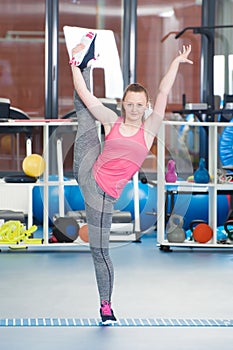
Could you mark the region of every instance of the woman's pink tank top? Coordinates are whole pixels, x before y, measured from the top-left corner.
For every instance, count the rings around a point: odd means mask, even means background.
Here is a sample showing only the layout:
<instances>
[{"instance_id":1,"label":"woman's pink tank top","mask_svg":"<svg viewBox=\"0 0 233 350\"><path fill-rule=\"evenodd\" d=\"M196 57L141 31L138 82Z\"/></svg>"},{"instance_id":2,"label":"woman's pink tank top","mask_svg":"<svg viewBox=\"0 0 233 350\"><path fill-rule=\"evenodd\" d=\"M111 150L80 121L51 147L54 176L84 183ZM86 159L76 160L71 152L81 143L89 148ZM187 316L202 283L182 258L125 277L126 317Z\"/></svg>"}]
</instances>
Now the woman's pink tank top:
<instances>
[{"instance_id":1,"label":"woman's pink tank top","mask_svg":"<svg viewBox=\"0 0 233 350\"><path fill-rule=\"evenodd\" d=\"M103 150L94 165L93 169L93 173L96 181L102 190L112 197L119 198L122 191L125 185L140 168L149 151L146 145L144 137L144 129L143 124L135 135L131 136L124 136L120 133L119 128L124 119L120 116L107 136L106 136Z\"/></svg>"}]
</instances>

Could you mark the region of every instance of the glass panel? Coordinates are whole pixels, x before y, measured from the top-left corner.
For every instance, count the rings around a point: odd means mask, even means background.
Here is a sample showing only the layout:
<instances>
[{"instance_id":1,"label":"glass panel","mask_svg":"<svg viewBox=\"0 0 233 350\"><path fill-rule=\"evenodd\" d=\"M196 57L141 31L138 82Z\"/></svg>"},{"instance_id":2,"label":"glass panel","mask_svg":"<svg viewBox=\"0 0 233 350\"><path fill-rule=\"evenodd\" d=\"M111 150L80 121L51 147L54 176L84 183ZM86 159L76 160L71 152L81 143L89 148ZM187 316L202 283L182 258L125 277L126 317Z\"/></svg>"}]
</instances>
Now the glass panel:
<instances>
[{"instance_id":1,"label":"glass panel","mask_svg":"<svg viewBox=\"0 0 233 350\"><path fill-rule=\"evenodd\" d=\"M122 28L122 0L88 0L84 1L68 0L59 0L59 30L60 34L59 45L59 78L58 91L59 97L58 108L60 117L65 117L74 111L73 92L73 85L66 45L63 33L63 26L73 26L94 29L104 29L113 30L118 50L120 56L121 52ZM73 164L73 145L75 134L71 135L72 134L63 135L63 147L65 155L64 167L65 175L69 176L72 172ZM93 74L94 84L93 83L94 94L98 97L103 98L105 97L104 80L104 74L102 69L95 69Z\"/></svg>"},{"instance_id":2,"label":"glass panel","mask_svg":"<svg viewBox=\"0 0 233 350\"><path fill-rule=\"evenodd\" d=\"M214 91L215 95L220 95L221 99L221 105L223 105L224 93L229 94L233 94L233 41L232 43L233 29L232 21L233 13L233 2L229 0L224 0L224 7L221 0L216 0L216 26L227 26L224 28L219 28L215 30L215 54L214 87Z\"/></svg>"},{"instance_id":3,"label":"glass panel","mask_svg":"<svg viewBox=\"0 0 233 350\"><path fill-rule=\"evenodd\" d=\"M0 98L5 98L10 99L11 105L11 117L15 119L22 119L28 117L44 117L45 84L44 73L44 37L45 15L45 0L5 0L1 1L0 22ZM0 166L1 174L17 171L22 171L22 161L26 154L25 133L21 133L21 128L13 129L9 128L9 132L6 134L6 128L0 128ZM33 151L40 153L41 143L40 135L35 134L33 137ZM0 117L4 117L1 113Z\"/></svg>"},{"instance_id":4,"label":"glass panel","mask_svg":"<svg viewBox=\"0 0 233 350\"><path fill-rule=\"evenodd\" d=\"M162 76L166 71L171 61L178 53L183 44L192 44L192 52L191 57L196 64L192 67L188 65L183 65L179 72L176 80L168 99L168 111L182 107L182 95L186 93L186 100L189 102L200 102L200 55L201 39L200 35L193 34L192 30L186 31L179 39L175 40L175 35L186 27L201 26L201 1L187 0L174 1L172 0L166 1L160 0L138 0L138 11L137 72L137 80L141 82L148 88L152 101L155 96L158 85Z\"/></svg>"},{"instance_id":5,"label":"glass panel","mask_svg":"<svg viewBox=\"0 0 233 350\"><path fill-rule=\"evenodd\" d=\"M73 100L73 86L70 69L68 62L69 61L64 38L63 33L63 29L64 25L95 29L105 29L112 30L114 33L119 54L119 56L121 51L122 25L122 0L88 0L84 1L70 0L59 0L59 30L61 34L59 45L59 117L63 116L74 109ZM104 97L103 79L103 75L101 71L96 70L94 78L95 80L94 92L97 97Z\"/></svg>"},{"instance_id":6,"label":"glass panel","mask_svg":"<svg viewBox=\"0 0 233 350\"><path fill-rule=\"evenodd\" d=\"M44 36L45 14L45 0L6 0L1 2L0 23L1 23L0 30L0 97L8 97L11 101L11 105L22 110L31 116L44 116Z\"/></svg>"},{"instance_id":7,"label":"glass panel","mask_svg":"<svg viewBox=\"0 0 233 350\"><path fill-rule=\"evenodd\" d=\"M187 27L192 27L201 26L202 1L186 0L175 1L171 0L138 0L138 7L137 12L138 20L137 24L138 28L137 33L137 80L147 87L150 96L153 104L161 78L167 70L171 62L183 45L192 44L192 51L190 58L196 63L192 66L188 65L183 65L179 70L177 78L171 91L168 96L167 115L170 118L181 118L180 114L173 115L172 111L178 110L182 109L183 97L185 93L186 101L194 103L200 102L200 60L201 36L193 34L192 30L186 31L181 37L176 40L174 36ZM157 142L155 138L155 143L151 149L151 154L143 165L146 166L148 173L151 172L153 179L157 170L156 167L155 156L157 153ZM151 164L147 165L150 158Z\"/></svg>"}]
</instances>

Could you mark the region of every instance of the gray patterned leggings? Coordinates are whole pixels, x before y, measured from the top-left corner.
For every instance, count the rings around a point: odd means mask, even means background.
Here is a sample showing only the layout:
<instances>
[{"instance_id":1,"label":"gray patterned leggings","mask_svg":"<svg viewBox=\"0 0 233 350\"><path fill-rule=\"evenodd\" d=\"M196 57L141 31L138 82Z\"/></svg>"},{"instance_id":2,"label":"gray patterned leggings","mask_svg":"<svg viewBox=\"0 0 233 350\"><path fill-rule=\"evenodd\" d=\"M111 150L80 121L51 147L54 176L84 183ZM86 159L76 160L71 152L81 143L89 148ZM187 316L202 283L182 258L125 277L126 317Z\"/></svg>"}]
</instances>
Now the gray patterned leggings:
<instances>
[{"instance_id":1,"label":"gray patterned leggings","mask_svg":"<svg viewBox=\"0 0 233 350\"><path fill-rule=\"evenodd\" d=\"M84 197L90 247L94 264L96 277L100 299L100 301L105 300L111 301L112 290L113 288L114 272L112 263L109 254L109 241L110 229L112 221L112 216L113 206L115 199L106 194L96 183L92 173L93 166L100 152L101 147L96 126L96 121L84 105L75 91L74 96L74 101L78 122L78 128L74 148L74 166L73 164L74 175L79 185ZM87 67L82 73L88 88L90 88L90 73Z\"/></svg>"}]
</instances>

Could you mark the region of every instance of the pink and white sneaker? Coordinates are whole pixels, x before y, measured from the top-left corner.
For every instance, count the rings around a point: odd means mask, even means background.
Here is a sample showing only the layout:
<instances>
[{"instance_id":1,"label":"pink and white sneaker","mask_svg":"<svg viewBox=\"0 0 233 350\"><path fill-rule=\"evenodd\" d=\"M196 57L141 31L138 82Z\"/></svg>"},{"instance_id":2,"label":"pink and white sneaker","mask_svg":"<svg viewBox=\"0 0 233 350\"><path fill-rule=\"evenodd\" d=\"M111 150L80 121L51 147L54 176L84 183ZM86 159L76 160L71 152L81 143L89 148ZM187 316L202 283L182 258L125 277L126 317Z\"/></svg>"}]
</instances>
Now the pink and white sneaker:
<instances>
[{"instance_id":1,"label":"pink and white sneaker","mask_svg":"<svg viewBox=\"0 0 233 350\"><path fill-rule=\"evenodd\" d=\"M106 300L103 300L101 303L100 313L102 322L101 321L101 325L110 325L116 323L117 321L116 317L115 317L112 309L111 308L111 303Z\"/></svg>"},{"instance_id":2,"label":"pink and white sneaker","mask_svg":"<svg viewBox=\"0 0 233 350\"><path fill-rule=\"evenodd\" d=\"M84 35L81 40L80 43L84 45L85 46L81 51L74 55L70 61L70 64L72 64L79 67L82 70L87 67L88 62L93 59L95 59L95 54L94 43L96 38L96 34L94 32L90 31Z\"/></svg>"}]
</instances>

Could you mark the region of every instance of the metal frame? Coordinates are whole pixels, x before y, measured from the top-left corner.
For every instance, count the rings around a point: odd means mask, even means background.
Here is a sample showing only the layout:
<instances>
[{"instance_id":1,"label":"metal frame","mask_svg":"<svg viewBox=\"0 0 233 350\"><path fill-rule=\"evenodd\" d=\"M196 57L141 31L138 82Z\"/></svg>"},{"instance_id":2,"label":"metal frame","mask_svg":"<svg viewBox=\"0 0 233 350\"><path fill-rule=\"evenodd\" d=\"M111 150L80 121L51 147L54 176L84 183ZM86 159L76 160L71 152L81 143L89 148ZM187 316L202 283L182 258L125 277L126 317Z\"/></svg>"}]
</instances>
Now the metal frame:
<instances>
[{"instance_id":1,"label":"metal frame","mask_svg":"<svg viewBox=\"0 0 233 350\"><path fill-rule=\"evenodd\" d=\"M59 26L58 17L59 19L59 5L58 7L59 0L55 0L51 1L50 0L46 0L45 19L45 119L58 119L58 55Z\"/></svg>"},{"instance_id":2,"label":"metal frame","mask_svg":"<svg viewBox=\"0 0 233 350\"><path fill-rule=\"evenodd\" d=\"M124 11L123 26L123 31L124 35L123 36L122 52L123 70L124 86L126 87L130 83L136 82L136 60L137 28L137 0L123 0Z\"/></svg>"}]
</instances>

